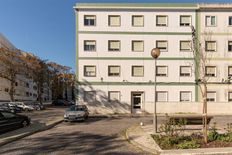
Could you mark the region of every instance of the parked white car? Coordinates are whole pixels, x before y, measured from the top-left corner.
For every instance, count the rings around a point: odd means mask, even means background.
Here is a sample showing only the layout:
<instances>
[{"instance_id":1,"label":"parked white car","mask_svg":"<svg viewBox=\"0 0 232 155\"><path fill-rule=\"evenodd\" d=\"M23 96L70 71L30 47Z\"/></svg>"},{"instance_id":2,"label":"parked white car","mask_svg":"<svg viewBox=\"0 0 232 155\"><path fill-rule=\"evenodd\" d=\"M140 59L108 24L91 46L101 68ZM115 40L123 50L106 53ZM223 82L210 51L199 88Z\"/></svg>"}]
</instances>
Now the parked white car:
<instances>
[{"instance_id":1,"label":"parked white car","mask_svg":"<svg viewBox=\"0 0 232 155\"><path fill-rule=\"evenodd\" d=\"M27 105L23 103L25 102L10 102L10 104L16 105L16 106L21 108L25 111L31 111L35 109L30 105Z\"/></svg>"}]
</instances>

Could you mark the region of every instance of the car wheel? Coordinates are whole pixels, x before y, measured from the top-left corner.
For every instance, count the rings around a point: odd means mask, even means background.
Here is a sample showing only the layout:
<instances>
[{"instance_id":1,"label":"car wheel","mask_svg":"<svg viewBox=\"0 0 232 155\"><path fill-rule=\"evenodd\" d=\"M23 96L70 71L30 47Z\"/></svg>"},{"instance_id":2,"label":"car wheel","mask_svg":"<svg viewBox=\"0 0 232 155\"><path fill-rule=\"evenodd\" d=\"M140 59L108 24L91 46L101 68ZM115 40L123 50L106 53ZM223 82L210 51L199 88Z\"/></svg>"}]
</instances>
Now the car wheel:
<instances>
[{"instance_id":1,"label":"car wheel","mask_svg":"<svg viewBox=\"0 0 232 155\"><path fill-rule=\"evenodd\" d=\"M22 123L23 128L24 127L28 126L28 122L24 120Z\"/></svg>"}]
</instances>

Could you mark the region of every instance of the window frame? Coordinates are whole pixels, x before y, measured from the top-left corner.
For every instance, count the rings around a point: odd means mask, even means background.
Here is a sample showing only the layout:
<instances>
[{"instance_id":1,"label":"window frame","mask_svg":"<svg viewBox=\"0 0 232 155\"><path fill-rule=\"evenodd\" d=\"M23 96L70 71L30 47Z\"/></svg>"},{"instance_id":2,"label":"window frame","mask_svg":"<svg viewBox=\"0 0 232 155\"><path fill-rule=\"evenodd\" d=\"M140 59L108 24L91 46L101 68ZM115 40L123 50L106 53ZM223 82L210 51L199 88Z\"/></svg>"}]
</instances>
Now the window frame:
<instances>
[{"instance_id":1,"label":"window frame","mask_svg":"<svg viewBox=\"0 0 232 155\"><path fill-rule=\"evenodd\" d=\"M157 45L155 47L160 49L161 52L168 52L168 41L166 40L156 40L155 44ZM159 48L158 45L159 42L166 42L166 49Z\"/></svg>"},{"instance_id":2,"label":"window frame","mask_svg":"<svg viewBox=\"0 0 232 155\"><path fill-rule=\"evenodd\" d=\"M190 91L180 91L180 99L179 101L182 102L191 102L192 100L192 92ZM181 96L182 97L181 94L182 93L189 93L189 100L182 100L182 99Z\"/></svg>"},{"instance_id":3,"label":"window frame","mask_svg":"<svg viewBox=\"0 0 232 155\"><path fill-rule=\"evenodd\" d=\"M191 41L189 40L180 40L179 42L179 46L180 52L191 52ZM183 47L181 45L183 44L180 44L184 42L189 42L190 44L190 45L189 49L184 49L180 48Z\"/></svg>"},{"instance_id":4,"label":"window frame","mask_svg":"<svg viewBox=\"0 0 232 155\"><path fill-rule=\"evenodd\" d=\"M156 27L168 27L168 15L156 15L156 21L155 19L156 23ZM166 17L166 24L164 25L162 24L158 24L158 17Z\"/></svg>"},{"instance_id":5,"label":"window frame","mask_svg":"<svg viewBox=\"0 0 232 155\"><path fill-rule=\"evenodd\" d=\"M155 95L156 102L168 102L168 91L156 91L156 97ZM166 94L166 98L165 101L159 101L158 98L158 94L160 93L165 93Z\"/></svg>"},{"instance_id":6,"label":"window frame","mask_svg":"<svg viewBox=\"0 0 232 155\"><path fill-rule=\"evenodd\" d=\"M84 70L84 77L96 77L96 71L97 73L96 66L97 65L85 65L83 66L84 68L83 72ZM93 75L87 75L86 72L86 68L88 67L94 67L95 69L95 74Z\"/></svg>"},{"instance_id":7,"label":"window frame","mask_svg":"<svg viewBox=\"0 0 232 155\"><path fill-rule=\"evenodd\" d=\"M232 16L228 16L228 26L231 27L232 25ZM230 22L230 17L231 19L231 25Z\"/></svg>"},{"instance_id":8,"label":"window frame","mask_svg":"<svg viewBox=\"0 0 232 155\"><path fill-rule=\"evenodd\" d=\"M180 15L180 16L179 20L180 19L179 23L180 21L179 25L182 27L187 27L191 26L192 22L192 16L190 15ZM189 17L190 18L190 22L189 25L184 25L186 24L182 25L181 24L181 17Z\"/></svg>"},{"instance_id":9,"label":"window frame","mask_svg":"<svg viewBox=\"0 0 232 155\"><path fill-rule=\"evenodd\" d=\"M132 66L131 69L131 73L132 77L144 77L144 66L138 65L134 65L136 66ZM132 70L136 67L142 67L143 70L143 74L138 76L137 74L137 76L135 75L134 74L134 70Z\"/></svg>"},{"instance_id":10,"label":"window frame","mask_svg":"<svg viewBox=\"0 0 232 155\"><path fill-rule=\"evenodd\" d=\"M132 22L131 20L132 27L144 27L144 15L132 15ZM143 19L143 24L141 25L135 25L134 22L134 18L136 17L142 17Z\"/></svg>"},{"instance_id":11,"label":"window frame","mask_svg":"<svg viewBox=\"0 0 232 155\"><path fill-rule=\"evenodd\" d=\"M231 71L231 75L229 71L231 67L232 70L232 65L230 66L228 66L228 77L232 77L232 73Z\"/></svg>"},{"instance_id":12,"label":"window frame","mask_svg":"<svg viewBox=\"0 0 232 155\"><path fill-rule=\"evenodd\" d=\"M120 52L121 50L121 41L119 40L108 40L108 52ZM110 49L110 42L119 42L119 49L118 50L114 50Z\"/></svg>"},{"instance_id":13,"label":"window frame","mask_svg":"<svg viewBox=\"0 0 232 155\"><path fill-rule=\"evenodd\" d=\"M90 102L91 103L96 101L96 95L97 95L96 91L84 91L84 102ZM90 93L88 92L93 92L94 98L93 96L93 101L88 101L86 97L88 95L85 93Z\"/></svg>"},{"instance_id":14,"label":"window frame","mask_svg":"<svg viewBox=\"0 0 232 155\"><path fill-rule=\"evenodd\" d=\"M121 25L121 15L108 15L108 26L111 27L120 27ZM111 25L110 18L113 17L119 17L119 25Z\"/></svg>"},{"instance_id":15,"label":"window frame","mask_svg":"<svg viewBox=\"0 0 232 155\"><path fill-rule=\"evenodd\" d=\"M108 68L108 76L111 77L120 77L121 75L121 66L117 65L109 65ZM110 68L112 67L119 67L119 71L118 75L110 75Z\"/></svg>"},{"instance_id":16,"label":"window frame","mask_svg":"<svg viewBox=\"0 0 232 155\"><path fill-rule=\"evenodd\" d=\"M168 66L160 65L158 66L156 66L156 76L159 77L168 77ZM159 67L166 68L166 74L158 74L158 72L157 72Z\"/></svg>"},{"instance_id":17,"label":"window frame","mask_svg":"<svg viewBox=\"0 0 232 155\"><path fill-rule=\"evenodd\" d=\"M216 27L217 25L217 19L216 15L205 15L205 27ZM215 25L212 25L212 17L215 17ZM210 25L207 24L207 17L211 18L210 19Z\"/></svg>"},{"instance_id":18,"label":"window frame","mask_svg":"<svg viewBox=\"0 0 232 155\"><path fill-rule=\"evenodd\" d=\"M84 15L84 24L83 22L84 26L92 27L90 26L96 26L97 19L96 15ZM87 16L93 16L95 18L94 21L94 25L86 25L85 22Z\"/></svg>"},{"instance_id":19,"label":"window frame","mask_svg":"<svg viewBox=\"0 0 232 155\"><path fill-rule=\"evenodd\" d=\"M84 40L84 45L83 49L84 47L84 52L96 52L97 47L97 43L96 40ZM95 47L94 50L86 50L85 47L86 45L87 47L86 42L90 41L88 42L94 42L95 43Z\"/></svg>"},{"instance_id":20,"label":"window frame","mask_svg":"<svg viewBox=\"0 0 232 155\"><path fill-rule=\"evenodd\" d=\"M206 97L207 102L216 102L217 100L217 95L216 91L207 91L207 99ZM213 101L209 100L208 95L209 97L208 93L214 93L214 97L215 97Z\"/></svg>"},{"instance_id":21,"label":"window frame","mask_svg":"<svg viewBox=\"0 0 232 155\"><path fill-rule=\"evenodd\" d=\"M132 40L131 43L132 48L131 46L132 53L133 52L144 52L144 41L142 40ZM134 43L136 42L142 42L143 46L143 49L141 50L135 50L134 47Z\"/></svg>"},{"instance_id":22,"label":"window frame","mask_svg":"<svg viewBox=\"0 0 232 155\"><path fill-rule=\"evenodd\" d=\"M229 97L230 97L230 95L229 95L231 93L232 94L232 91L228 91L228 102L232 102L232 98L230 99ZM232 96L232 95L231 96Z\"/></svg>"},{"instance_id":23,"label":"window frame","mask_svg":"<svg viewBox=\"0 0 232 155\"><path fill-rule=\"evenodd\" d=\"M191 77L192 75L191 69L192 70L191 66L180 66L179 76L182 77ZM189 74L185 73L180 72L183 71L180 69L184 67L188 67L189 69Z\"/></svg>"},{"instance_id":24,"label":"window frame","mask_svg":"<svg viewBox=\"0 0 232 155\"><path fill-rule=\"evenodd\" d=\"M227 47L228 52L232 52L232 41L230 40L228 40L228 49ZM231 43L231 50L229 50L229 45L230 47L229 43ZM232 26L232 25L231 24L231 26Z\"/></svg>"},{"instance_id":25,"label":"window frame","mask_svg":"<svg viewBox=\"0 0 232 155\"><path fill-rule=\"evenodd\" d=\"M205 51L208 52L216 52L217 50L217 42L215 41L205 41ZM213 43L211 42L215 43L215 50L209 50L208 47L207 43Z\"/></svg>"},{"instance_id":26,"label":"window frame","mask_svg":"<svg viewBox=\"0 0 232 155\"><path fill-rule=\"evenodd\" d=\"M121 92L119 91L108 91L108 101L110 102L114 102L121 101ZM110 93L118 93L118 96L119 98L115 100L111 100L110 97Z\"/></svg>"},{"instance_id":27,"label":"window frame","mask_svg":"<svg viewBox=\"0 0 232 155\"><path fill-rule=\"evenodd\" d=\"M205 66L205 75L206 77L216 77L217 75L217 67L215 66ZM213 68L211 67L215 68L215 71L214 76L212 75L214 74L207 74L207 68L211 68L209 67Z\"/></svg>"}]
</instances>

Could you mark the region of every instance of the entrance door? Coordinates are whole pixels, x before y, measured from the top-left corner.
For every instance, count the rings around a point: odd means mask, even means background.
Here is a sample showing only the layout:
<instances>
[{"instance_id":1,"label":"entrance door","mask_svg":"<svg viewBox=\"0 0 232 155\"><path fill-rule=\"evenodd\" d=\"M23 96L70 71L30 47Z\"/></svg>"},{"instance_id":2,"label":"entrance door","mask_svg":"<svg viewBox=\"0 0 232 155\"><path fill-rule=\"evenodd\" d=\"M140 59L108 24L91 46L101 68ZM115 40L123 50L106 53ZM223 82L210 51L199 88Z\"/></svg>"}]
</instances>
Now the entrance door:
<instances>
[{"instance_id":1,"label":"entrance door","mask_svg":"<svg viewBox=\"0 0 232 155\"><path fill-rule=\"evenodd\" d=\"M142 112L142 108L143 104L142 105L143 101L143 92L132 92L132 113L141 113Z\"/></svg>"}]
</instances>

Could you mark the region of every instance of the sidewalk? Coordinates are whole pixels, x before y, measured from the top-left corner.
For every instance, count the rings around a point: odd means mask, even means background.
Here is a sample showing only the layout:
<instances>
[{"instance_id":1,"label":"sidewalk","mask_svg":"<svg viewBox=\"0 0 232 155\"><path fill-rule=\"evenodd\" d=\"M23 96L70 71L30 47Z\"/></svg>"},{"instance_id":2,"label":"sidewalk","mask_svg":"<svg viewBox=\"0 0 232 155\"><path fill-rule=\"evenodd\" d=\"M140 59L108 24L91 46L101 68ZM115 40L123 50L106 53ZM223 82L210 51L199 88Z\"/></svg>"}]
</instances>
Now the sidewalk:
<instances>
[{"instance_id":1,"label":"sidewalk","mask_svg":"<svg viewBox=\"0 0 232 155\"><path fill-rule=\"evenodd\" d=\"M48 109L41 111L36 111L28 113L21 113L30 117L31 119L31 124L27 127L22 128L5 133L0 135L0 146L2 146L9 143L20 139L38 132L42 131L47 130L62 122L63 120L63 109L59 109L49 108Z\"/></svg>"},{"instance_id":2,"label":"sidewalk","mask_svg":"<svg viewBox=\"0 0 232 155\"><path fill-rule=\"evenodd\" d=\"M232 147L218 148L212 148L196 149L176 150L162 150L155 142L150 135L151 134L153 133L153 126L151 125L146 125L144 126L135 126L128 129L127 129L126 133L126 137L128 140L130 142L137 147L138 147L146 152L150 153L151 154L170 155L214 155L227 155L232 154Z\"/></svg>"}]
</instances>

